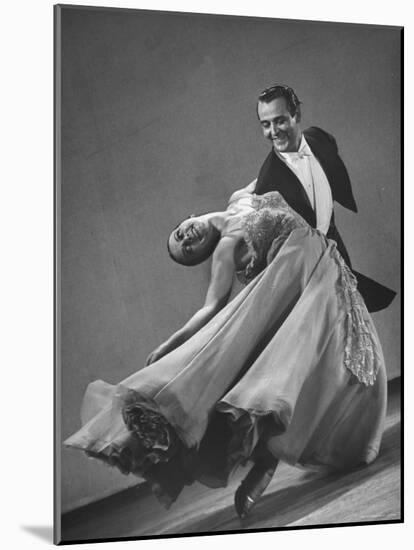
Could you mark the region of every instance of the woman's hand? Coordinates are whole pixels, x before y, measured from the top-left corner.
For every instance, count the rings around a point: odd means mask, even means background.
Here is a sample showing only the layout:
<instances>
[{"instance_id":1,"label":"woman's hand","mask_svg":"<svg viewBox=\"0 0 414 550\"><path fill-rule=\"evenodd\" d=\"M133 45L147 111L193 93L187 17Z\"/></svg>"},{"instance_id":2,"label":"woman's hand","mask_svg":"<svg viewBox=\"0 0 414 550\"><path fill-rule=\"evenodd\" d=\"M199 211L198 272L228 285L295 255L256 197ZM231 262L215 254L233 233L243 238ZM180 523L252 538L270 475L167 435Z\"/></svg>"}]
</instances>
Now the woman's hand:
<instances>
[{"instance_id":1,"label":"woman's hand","mask_svg":"<svg viewBox=\"0 0 414 550\"><path fill-rule=\"evenodd\" d=\"M145 367L157 361L165 355L170 351L165 345L166 344L161 344L161 345L151 352L147 358L145 363Z\"/></svg>"}]
</instances>

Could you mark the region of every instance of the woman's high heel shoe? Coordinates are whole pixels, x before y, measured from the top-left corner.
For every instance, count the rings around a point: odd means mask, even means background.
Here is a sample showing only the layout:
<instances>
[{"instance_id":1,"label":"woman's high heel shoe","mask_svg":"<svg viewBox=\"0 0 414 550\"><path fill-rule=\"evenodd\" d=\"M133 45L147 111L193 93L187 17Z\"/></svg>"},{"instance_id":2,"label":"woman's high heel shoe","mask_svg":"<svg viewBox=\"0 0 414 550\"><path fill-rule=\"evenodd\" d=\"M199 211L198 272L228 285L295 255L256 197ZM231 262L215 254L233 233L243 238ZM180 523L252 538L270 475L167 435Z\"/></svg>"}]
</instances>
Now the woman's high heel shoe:
<instances>
[{"instance_id":1,"label":"woman's high heel shoe","mask_svg":"<svg viewBox=\"0 0 414 550\"><path fill-rule=\"evenodd\" d=\"M262 461L257 461L236 491L234 501L236 511L239 517L242 518L246 517L263 493L269 484L275 472L278 462L276 458L272 457L270 460Z\"/></svg>"}]
</instances>

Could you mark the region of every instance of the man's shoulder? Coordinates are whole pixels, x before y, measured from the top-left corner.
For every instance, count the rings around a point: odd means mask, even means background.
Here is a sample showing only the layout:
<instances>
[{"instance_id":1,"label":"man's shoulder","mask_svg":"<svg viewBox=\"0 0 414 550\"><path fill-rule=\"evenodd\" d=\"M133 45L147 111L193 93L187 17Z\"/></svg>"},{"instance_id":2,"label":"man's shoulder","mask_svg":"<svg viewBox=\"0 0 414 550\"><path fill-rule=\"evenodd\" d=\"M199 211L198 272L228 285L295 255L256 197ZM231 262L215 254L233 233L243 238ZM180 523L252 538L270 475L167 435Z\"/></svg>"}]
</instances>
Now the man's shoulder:
<instances>
[{"instance_id":1,"label":"man's shoulder","mask_svg":"<svg viewBox=\"0 0 414 550\"><path fill-rule=\"evenodd\" d=\"M306 139L310 141L314 140L324 145L334 147L337 151L337 144L334 136L322 129L315 126L313 126L308 128L303 132Z\"/></svg>"}]
</instances>

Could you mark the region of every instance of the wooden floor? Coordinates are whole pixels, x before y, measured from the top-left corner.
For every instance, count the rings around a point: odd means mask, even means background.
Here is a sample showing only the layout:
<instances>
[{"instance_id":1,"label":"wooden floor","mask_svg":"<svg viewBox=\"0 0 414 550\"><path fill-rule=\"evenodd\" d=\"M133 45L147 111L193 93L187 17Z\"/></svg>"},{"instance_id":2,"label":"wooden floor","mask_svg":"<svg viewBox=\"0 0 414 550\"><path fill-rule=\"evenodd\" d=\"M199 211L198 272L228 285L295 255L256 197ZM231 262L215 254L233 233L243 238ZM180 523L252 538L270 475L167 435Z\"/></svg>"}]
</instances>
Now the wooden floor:
<instances>
[{"instance_id":1,"label":"wooden floor","mask_svg":"<svg viewBox=\"0 0 414 550\"><path fill-rule=\"evenodd\" d=\"M84 508L64 515L62 519L62 542L78 541L175 534L213 532L328 524L400 519L400 454L401 450L400 431L400 388L398 380L390 383L387 422L380 454L377 460L368 467L342 475L324 476L281 464L273 480L249 517L242 521L235 514L233 503L234 492L247 471L240 470L227 488L212 490L197 483L185 489L171 509L166 511L145 486L135 487Z\"/></svg>"}]
</instances>

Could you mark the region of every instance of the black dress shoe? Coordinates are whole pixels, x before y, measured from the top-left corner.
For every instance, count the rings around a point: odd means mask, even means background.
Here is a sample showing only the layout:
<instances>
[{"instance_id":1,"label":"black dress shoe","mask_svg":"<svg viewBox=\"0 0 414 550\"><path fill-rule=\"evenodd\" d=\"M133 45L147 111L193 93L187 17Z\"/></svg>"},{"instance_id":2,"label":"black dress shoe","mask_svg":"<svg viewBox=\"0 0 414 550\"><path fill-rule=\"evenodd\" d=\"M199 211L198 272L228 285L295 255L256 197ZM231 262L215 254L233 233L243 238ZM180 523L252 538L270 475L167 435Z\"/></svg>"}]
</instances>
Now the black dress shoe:
<instances>
[{"instance_id":1,"label":"black dress shoe","mask_svg":"<svg viewBox=\"0 0 414 550\"><path fill-rule=\"evenodd\" d=\"M258 460L241 483L236 492L234 502L236 511L239 517L242 518L246 517L263 493L269 484L273 476L277 466L278 460L272 456L264 461Z\"/></svg>"}]
</instances>

